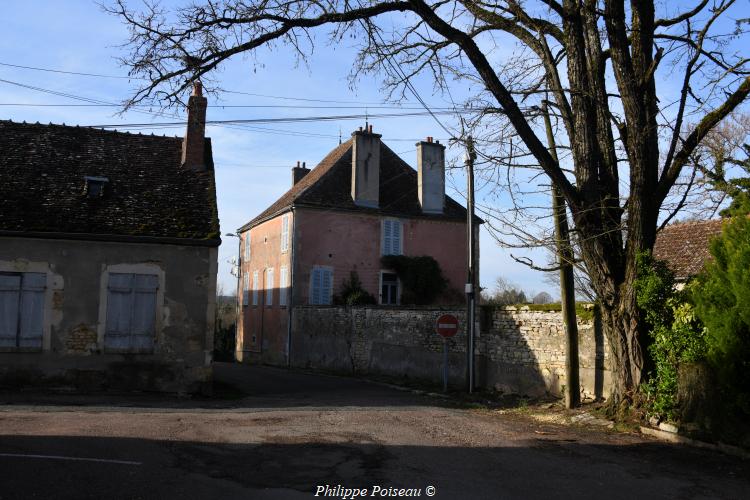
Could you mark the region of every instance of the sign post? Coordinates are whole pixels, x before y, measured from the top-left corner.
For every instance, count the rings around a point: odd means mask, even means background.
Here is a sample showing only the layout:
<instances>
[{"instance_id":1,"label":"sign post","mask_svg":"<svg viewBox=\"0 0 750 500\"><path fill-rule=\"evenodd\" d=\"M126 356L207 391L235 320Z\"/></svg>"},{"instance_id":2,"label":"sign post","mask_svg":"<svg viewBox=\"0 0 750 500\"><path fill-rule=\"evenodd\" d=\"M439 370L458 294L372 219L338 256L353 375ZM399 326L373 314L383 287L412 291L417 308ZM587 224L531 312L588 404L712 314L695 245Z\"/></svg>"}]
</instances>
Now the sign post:
<instances>
[{"instance_id":1,"label":"sign post","mask_svg":"<svg viewBox=\"0 0 750 500\"><path fill-rule=\"evenodd\" d=\"M443 337L443 392L447 392L448 388L449 358L448 355L448 339L454 336L458 330L458 320L454 315L444 314L439 317L436 322L436 332Z\"/></svg>"}]
</instances>

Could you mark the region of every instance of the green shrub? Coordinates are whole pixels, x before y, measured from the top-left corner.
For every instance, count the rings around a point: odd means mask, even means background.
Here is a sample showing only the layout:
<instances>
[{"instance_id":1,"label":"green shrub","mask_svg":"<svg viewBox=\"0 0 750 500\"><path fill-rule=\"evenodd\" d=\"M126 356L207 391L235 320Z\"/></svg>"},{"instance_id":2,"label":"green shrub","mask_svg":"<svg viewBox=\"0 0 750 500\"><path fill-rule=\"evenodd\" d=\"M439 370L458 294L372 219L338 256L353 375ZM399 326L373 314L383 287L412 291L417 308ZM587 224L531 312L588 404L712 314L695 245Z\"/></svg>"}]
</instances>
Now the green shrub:
<instances>
[{"instance_id":1,"label":"green shrub","mask_svg":"<svg viewBox=\"0 0 750 500\"><path fill-rule=\"evenodd\" d=\"M381 262L384 267L393 270L397 275L402 285L401 304L426 305L434 304L439 296L445 291L448 284L437 261L430 256L418 256L389 255L381 257Z\"/></svg>"},{"instance_id":2,"label":"green shrub","mask_svg":"<svg viewBox=\"0 0 750 500\"><path fill-rule=\"evenodd\" d=\"M333 303L337 305L346 305L350 306L357 305L365 305L376 304L376 300L374 296L363 289L361 282L356 271L351 270L349 280L344 282L340 293L334 296Z\"/></svg>"},{"instance_id":3,"label":"green shrub","mask_svg":"<svg viewBox=\"0 0 750 500\"><path fill-rule=\"evenodd\" d=\"M680 364L702 361L706 349L705 332L695 313L694 306L688 300L689 292L676 291L674 275L663 262L653 259L647 252L637 257L638 277L635 283L638 306L642 311L648 324L651 343L648 348L654 364L654 368L648 381L642 386L649 412L673 420L677 419L679 412L677 396L678 390L678 372Z\"/></svg>"},{"instance_id":4,"label":"green shrub","mask_svg":"<svg viewBox=\"0 0 750 500\"><path fill-rule=\"evenodd\" d=\"M697 315L706 326L707 358L717 374L723 401L731 405L729 411L746 416L750 415L750 219L741 216L726 224L721 235L712 241L710 248L713 260L697 278L692 295Z\"/></svg>"}]
</instances>

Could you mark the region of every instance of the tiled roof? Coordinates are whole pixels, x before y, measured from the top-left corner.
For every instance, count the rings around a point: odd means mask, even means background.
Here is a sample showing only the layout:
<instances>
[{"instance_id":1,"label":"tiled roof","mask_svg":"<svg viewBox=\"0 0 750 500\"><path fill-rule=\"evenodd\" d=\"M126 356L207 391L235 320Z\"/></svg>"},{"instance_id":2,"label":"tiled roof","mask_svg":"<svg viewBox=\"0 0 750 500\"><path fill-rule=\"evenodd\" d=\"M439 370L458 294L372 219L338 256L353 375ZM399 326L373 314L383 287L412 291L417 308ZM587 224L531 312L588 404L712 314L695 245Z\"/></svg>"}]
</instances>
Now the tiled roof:
<instances>
[{"instance_id":1,"label":"tiled roof","mask_svg":"<svg viewBox=\"0 0 750 500\"><path fill-rule=\"evenodd\" d=\"M206 172L197 172L181 167L181 138L140 135L69 126L31 124L0 121L0 231L44 233L76 233L84 235L102 235L215 240L218 244L219 230L210 139L206 139ZM89 197L84 192L86 176L108 178L102 197Z\"/></svg>"},{"instance_id":2,"label":"tiled roof","mask_svg":"<svg viewBox=\"0 0 750 500\"><path fill-rule=\"evenodd\" d=\"M270 206L240 229L245 230L289 209L292 205L296 206L377 214L401 217L419 217L440 220L466 220L466 209L446 194L443 214L426 214L422 212L418 197L417 172L385 145L381 142L380 159L380 173L379 208L360 207L354 203L351 196L352 138L333 149L315 168ZM482 223L481 219L477 218L477 222Z\"/></svg>"},{"instance_id":3,"label":"tiled roof","mask_svg":"<svg viewBox=\"0 0 750 500\"><path fill-rule=\"evenodd\" d=\"M666 261L669 267L675 274L678 280L685 280L699 273L711 256L709 249L710 240L721 232L723 219L678 223L667 226L657 234L656 241L653 252L655 258Z\"/></svg>"}]
</instances>

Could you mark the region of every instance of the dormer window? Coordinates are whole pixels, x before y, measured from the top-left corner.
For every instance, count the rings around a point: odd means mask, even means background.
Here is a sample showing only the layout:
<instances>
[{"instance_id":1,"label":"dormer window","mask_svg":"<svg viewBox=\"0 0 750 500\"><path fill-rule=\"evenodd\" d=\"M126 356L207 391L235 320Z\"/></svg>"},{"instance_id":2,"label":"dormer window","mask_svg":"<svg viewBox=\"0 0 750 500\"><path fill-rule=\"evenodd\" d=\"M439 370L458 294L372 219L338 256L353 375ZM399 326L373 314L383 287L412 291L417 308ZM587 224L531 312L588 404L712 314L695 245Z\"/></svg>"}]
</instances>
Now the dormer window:
<instances>
[{"instance_id":1,"label":"dormer window","mask_svg":"<svg viewBox=\"0 0 750 500\"><path fill-rule=\"evenodd\" d=\"M89 198L99 198L103 196L104 188L105 184L109 182L109 179L105 177L85 176L85 183L84 194Z\"/></svg>"}]
</instances>

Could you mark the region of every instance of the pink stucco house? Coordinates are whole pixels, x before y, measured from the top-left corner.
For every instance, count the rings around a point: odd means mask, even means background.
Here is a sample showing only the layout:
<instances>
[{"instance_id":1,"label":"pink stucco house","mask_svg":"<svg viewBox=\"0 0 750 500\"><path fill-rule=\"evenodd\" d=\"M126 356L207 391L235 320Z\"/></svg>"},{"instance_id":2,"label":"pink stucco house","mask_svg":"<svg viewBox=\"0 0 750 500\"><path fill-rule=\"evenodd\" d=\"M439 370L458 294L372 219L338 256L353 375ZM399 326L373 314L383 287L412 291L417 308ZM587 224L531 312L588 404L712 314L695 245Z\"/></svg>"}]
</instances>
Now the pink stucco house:
<instances>
[{"instance_id":1,"label":"pink stucco house","mask_svg":"<svg viewBox=\"0 0 750 500\"><path fill-rule=\"evenodd\" d=\"M351 139L335 148L313 170L297 166L292 169L292 187L267 209L239 229L241 265L240 288L241 313L237 331L237 358L241 361L260 361L273 364L286 364L289 351L291 317L294 306L329 305L353 270L357 272L364 289L386 307L400 304L400 284L396 275L381 265L381 256L389 254L430 255L439 263L455 303L460 300L466 278L466 209L445 194L445 147L429 138L417 144L417 172L381 141L381 135L373 133L371 126L354 132ZM452 301L447 294L441 302Z\"/></svg>"}]
</instances>

